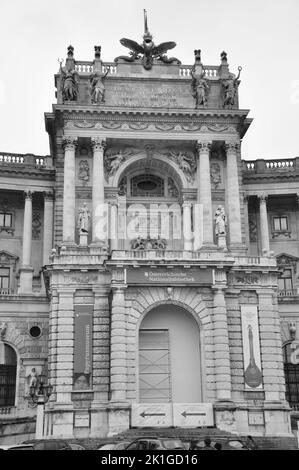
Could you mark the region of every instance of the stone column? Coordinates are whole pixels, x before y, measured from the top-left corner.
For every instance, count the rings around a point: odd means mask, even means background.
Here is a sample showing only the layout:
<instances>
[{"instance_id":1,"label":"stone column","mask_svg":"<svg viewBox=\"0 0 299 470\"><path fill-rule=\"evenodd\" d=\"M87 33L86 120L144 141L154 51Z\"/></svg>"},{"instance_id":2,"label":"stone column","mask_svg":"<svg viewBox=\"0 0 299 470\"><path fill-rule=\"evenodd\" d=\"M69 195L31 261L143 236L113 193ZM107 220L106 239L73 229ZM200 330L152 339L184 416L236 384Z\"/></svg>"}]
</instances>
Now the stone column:
<instances>
[{"instance_id":1,"label":"stone column","mask_svg":"<svg viewBox=\"0 0 299 470\"><path fill-rule=\"evenodd\" d=\"M118 206L116 202L111 202L110 207L110 250L117 250L118 248Z\"/></svg>"},{"instance_id":2,"label":"stone column","mask_svg":"<svg viewBox=\"0 0 299 470\"><path fill-rule=\"evenodd\" d=\"M237 159L238 154L240 146L239 142L226 142L227 168L227 185L226 187L227 195L228 213L229 225L230 245L241 245L242 241L241 226L241 218L239 188L238 168Z\"/></svg>"},{"instance_id":3,"label":"stone column","mask_svg":"<svg viewBox=\"0 0 299 470\"><path fill-rule=\"evenodd\" d=\"M192 237L191 216L191 209L192 205L190 201L187 201L183 203L183 226L184 246L184 250L188 251L192 250L193 246Z\"/></svg>"},{"instance_id":4,"label":"stone column","mask_svg":"<svg viewBox=\"0 0 299 470\"><path fill-rule=\"evenodd\" d=\"M112 309L111 314L111 360L110 365L111 401L126 401L127 366L126 368L126 330L125 307L125 301L124 288L118 287L113 291Z\"/></svg>"},{"instance_id":5,"label":"stone column","mask_svg":"<svg viewBox=\"0 0 299 470\"><path fill-rule=\"evenodd\" d=\"M259 201L260 223L261 244L262 254L268 255L270 250L269 237L268 219L267 212L267 196L264 194L262 194L258 196Z\"/></svg>"},{"instance_id":6,"label":"stone column","mask_svg":"<svg viewBox=\"0 0 299 470\"><path fill-rule=\"evenodd\" d=\"M105 180L104 175L104 150L106 145L105 140L98 138L92 138L93 156L93 164L92 187L92 243L98 245L107 245L107 226L105 232L103 232L105 222L104 218L106 210L104 204L105 200L104 193ZM107 221L107 213L106 215L106 223Z\"/></svg>"},{"instance_id":7,"label":"stone column","mask_svg":"<svg viewBox=\"0 0 299 470\"><path fill-rule=\"evenodd\" d=\"M245 194L244 195L244 209L245 227L246 246L247 248L248 246L248 252L250 251L249 249L250 245L250 241L249 222L248 206L249 200L249 195Z\"/></svg>"},{"instance_id":8,"label":"stone column","mask_svg":"<svg viewBox=\"0 0 299 470\"><path fill-rule=\"evenodd\" d=\"M217 400L231 400L231 375L229 349L229 341L227 319L227 314L225 297L223 288L216 286L214 293L214 306L213 313L214 335L215 359L216 390Z\"/></svg>"},{"instance_id":9,"label":"stone column","mask_svg":"<svg viewBox=\"0 0 299 470\"><path fill-rule=\"evenodd\" d=\"M32 193L28 190L25 194L24 219L23 226L23 236L22 259L22 266L20 270L20 281L19 294L28 294L32 293L32 287L33 269L31 265L32 238Z\"/></svg>"},{"instance_id":10,"label":"stone column","mask_svg":"<svg viewBox=\"0 0 299 470\"><path fill-rule=\"evenodd\" d=\"M54 205L54 199L52 193L44 193L44 220L43 243L43 266L49 264L49 259L53 245L53 227Z\"/></svg>"},{"instance_id":11,"label":"stone column","mask_svg":"<svg viewBox=\"0 0 299 470\"><path fill-rule=\"evenodd\" d=\"M210 170L210 154L211 142L206 141L204 142L198 141L197 147L199 156L198 157L197 173L198 195L198 201L203 207L203 245L214 245L213 234L213 226L212 203L211 191ZM198 221L196 221L195 230L198 230Z\"/></svg>"},{"instance_id":12,"label":"stone column","mask_svg":"<svg viewBox=\"0 0 299 470\"><path fill-rule=\"evenodd\" d=\"M64 138L64 150L65 154L64 159L64 182L63 205L63 242L69 244L74 244L75 242L75 171L75 150L77 143L77 138L72 137Z\"/></svg>"}]
</instances>

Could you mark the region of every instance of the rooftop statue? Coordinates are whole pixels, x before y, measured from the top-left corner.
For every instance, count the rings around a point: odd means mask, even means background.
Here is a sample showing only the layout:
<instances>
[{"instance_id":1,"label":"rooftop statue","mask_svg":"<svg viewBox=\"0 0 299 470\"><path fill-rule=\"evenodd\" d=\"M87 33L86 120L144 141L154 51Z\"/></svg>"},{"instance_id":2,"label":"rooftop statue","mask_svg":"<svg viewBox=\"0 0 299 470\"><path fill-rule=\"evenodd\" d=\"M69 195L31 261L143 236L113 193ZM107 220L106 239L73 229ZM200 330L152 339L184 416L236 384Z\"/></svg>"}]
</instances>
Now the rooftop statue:
<instances>
[{"instance_id":1,"label":"rooftop statue","mask_svg":"<svg viewBox=\"0 0 299 470\"><path fill-rule=\"evenodd\" d=\"M236 104L235 101L236 96L238 88L238 87L240 83L239 79L242 68L240 65L238 68L239 74L238 72L237 78L234 74L230 73L228 78L222 80L222 84L224 92L224 108L230 108ZM222 59L223 61L223 57L222 55ZM226 60L226 55L225 58Z\"/></svg>"},{"instance_id":2,"label":"rooftop statue","mask_svg":"<svg viewBox=\"0 0 299 470\"><path fill-rule=\"evenodd\" d=\"M153 41L153 37L148 29L147 21L147 17L146 10L144 10L144 28L143 43L141 44L129 39L123 38L120 41L121 44L129 49L130 49L130 56L120 56L114 59L115 63L120 59L130 62L134 62L136 60L141 59L143 66L146 70L150 70L152 68L154 59L158 59L165 63L171 63L176 61L180 65L180 61L176 58L173 57L169 58L164 54L169 50L172 49L176 46L176 43L171 41L162 43L157 46L156 47Z\"/></svg>"},{"instance_id":3,"label":"rooftop statue","mask_svg":"<svg viewBox=\"0 0 299 470\"><path fill-rule=\"evenodd\" d=\"M78 87L79 77L77 72L75 69L75 63L73 58L73 54L74 48L69 45L68 50L66 65L65 67L62 67L62 62L60 62L60 72L62 80L62 93L63 101L76 101L78 96Z\"/></svg>"}]
</instances>

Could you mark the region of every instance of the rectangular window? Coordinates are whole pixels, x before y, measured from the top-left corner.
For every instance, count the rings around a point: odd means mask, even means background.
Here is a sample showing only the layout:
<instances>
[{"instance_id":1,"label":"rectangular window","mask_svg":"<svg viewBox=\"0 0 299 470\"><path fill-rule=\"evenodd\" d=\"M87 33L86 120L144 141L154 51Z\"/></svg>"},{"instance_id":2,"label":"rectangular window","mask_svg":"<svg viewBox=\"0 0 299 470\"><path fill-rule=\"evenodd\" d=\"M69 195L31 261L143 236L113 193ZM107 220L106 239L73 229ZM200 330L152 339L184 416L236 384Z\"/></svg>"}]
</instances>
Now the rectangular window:
<instances>
[{"instance_id":1,"label":"rectangular window","mask_svg":"<svg viewBox=\"0 0 299 470\"><path fill-rule=\"evenodd\" d=\"M0 268L0 290L3 289L9 289L10 279L10 269L8 268Z\"/></svg>"},{"instance_id":2,"label":"rectangular window","mask_svg":"<svg viewBox=\"0 0 299 470\"><path fill-rule=\"evenodd\" d=\"M279 290L291 290L293 289L292 278L292 270L290 269L285 269L278 280L278 286Z\"/></svg>"},{"instance_id":3,"label":"rectangular window","mask_svg":"<svg viewBox=\"0 0 299 470\"><path fill-rule=\"evenodd\" d=\"M274 231L284 231L288 230L287 216L283 216L281 217L274 217L273 220Z\"/></svg>"},{"instance_id":4,"label":"rectangular window","mask_svg":"<svg viewBox=\"0 0 299 470\"><path fill-rule=\"evenodd\" d=\"M0 213L0 227L11 227L12 225L12 214L10 213Z\"/></svg>"}]
</instances>

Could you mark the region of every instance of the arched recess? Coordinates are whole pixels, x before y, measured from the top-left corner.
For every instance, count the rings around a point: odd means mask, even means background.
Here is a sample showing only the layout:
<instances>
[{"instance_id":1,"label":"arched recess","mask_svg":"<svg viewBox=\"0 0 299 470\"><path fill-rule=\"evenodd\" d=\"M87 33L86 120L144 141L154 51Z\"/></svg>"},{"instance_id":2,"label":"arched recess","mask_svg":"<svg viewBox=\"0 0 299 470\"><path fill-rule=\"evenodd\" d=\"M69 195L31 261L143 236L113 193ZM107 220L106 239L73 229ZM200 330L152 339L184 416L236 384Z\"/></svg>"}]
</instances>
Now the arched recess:
<instances>
[{"instance_id":1,"label":"arched recess","mask_svg":"<svg viewBox=\"0 0 299 470\"><path fill-rule=\"evenodd\" d=\"M200 374L201 380L201 401L206 402L210 402L214 400L215 396L214 358L211 349L211 345L213 341L213 324L211 319L209 310L198 292L192 289L184 288L175 288L172 298L168 298L165 288L142 288L135 291L134 300L131 305L130 309L128 333L128 365L130 372L128 379L128 387L132 391L127 395L134 402L138 402L139 392L139 377L138 373L139 355L139 330L143 320L150 311L156 309L161 306L166 306L179 307L187 313L193 318L195 328L199 329L200 355L200 361L199 366L194 372Z\"/></svg>"},{"instance_id":2,"label":"arched recess","mask_svg":"<svg viewBox=\"0 0 299 470\"><path fill-rule=\"evenodd\" d=\"M0 341L0 407L11 407L16 405L16 401L17 379L17 371L18 361L17 354L15 350L11 345L4 341Z\"/></svg>"},{"instance_id":3,"label":"arched recess","mask_svg":"<svg viewBox=\"0 0 299 470\"><path fill-rule=\"evenodd\" d=\"M149 160L144 153L133 156L125 161L120 167L115 174L111 180L111 186L118 187L119 183L124 175L131 173L137 173L142 171L145 169L149 172L160 175L162 174L166 174L174 180L179 190L189 187L189 184L185 175L183 171L179 168L177 164L169 159L163 155L159 155L159 157L153 157Z\"/></svg>"}]
</instances>

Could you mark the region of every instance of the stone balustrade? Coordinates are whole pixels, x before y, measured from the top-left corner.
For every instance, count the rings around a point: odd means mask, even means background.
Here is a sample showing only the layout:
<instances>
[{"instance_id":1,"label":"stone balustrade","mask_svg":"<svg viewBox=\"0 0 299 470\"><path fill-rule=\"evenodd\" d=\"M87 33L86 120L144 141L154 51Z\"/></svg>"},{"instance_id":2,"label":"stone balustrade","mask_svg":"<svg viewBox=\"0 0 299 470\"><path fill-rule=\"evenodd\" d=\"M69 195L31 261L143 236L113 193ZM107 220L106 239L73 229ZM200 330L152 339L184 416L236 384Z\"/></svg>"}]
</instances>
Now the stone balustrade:
<instances>
[{"instance_id":1,"label":"stone balustrade","mask_svg":"<svg viewBox=\"0 0 299 470\"><path fill-rule=\"evenodd\" d=\"M293 289L288 289L278 290L278 297L295 297L299 296L299 288L295 288Z\"/></svg>"},{"instance_id":2,"label":"stone balustrade","mask_svg":"<svg viewBox=\"0 0 299 470\"><path fill-rule=\"evenodd\" d=\"M40 167L52 166L52 158L49 156L37 156L30 154L17 154L0 152L0 164L17 165L28 165Z\"/></svg>"},{"instance_id":3,"label":"stone balustrade","mask_svg":"<svg viewBox=\"0 0 299 470\"><path fill-rule=\"evenodd\" d=\"M205 77L209 79L219 79L219 67L217 66L203 66L204 71L205 73ZM191 77L191 71L193 67L194 66L188 65L181 65L180 68L179 75L182 77Z\"/></svg>"},{"instance_id":4,"label":"stone balustrade","mask_svg":"<svg viewBox=\"0 0 299 470\"><path fill-rule=\"evenodd\" d=\"M265 160L261 159L250 161L243 160L242 164L243 166L243 171L247 172L256 173L266 173L276 171L281 171L286 172L293 171L299 168L299 157L295 157L297 158L289 159Z\"/></svg>"},{"instance_id":5,"label":"stone balustrade","mask_svg":"<svg viewBox=\"0 0 299 470\"><path fill-rule=\"evenodd\" d=\"M76 61L75 68L76 71L80 74L89 74L93 73L94 67L94 63L91 61ZM108 63L108 62L103 64L102 69L103 73L107 72L108 67L110 70L110 74L115 75L117 72L117 67L114 62Z\"/></svg>"}]
</instances>

